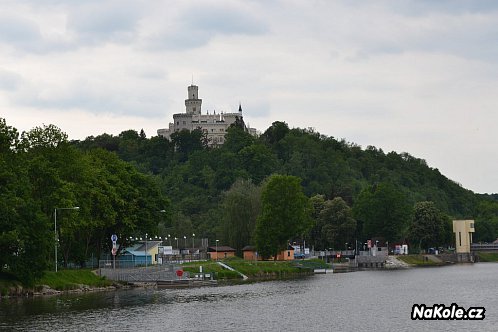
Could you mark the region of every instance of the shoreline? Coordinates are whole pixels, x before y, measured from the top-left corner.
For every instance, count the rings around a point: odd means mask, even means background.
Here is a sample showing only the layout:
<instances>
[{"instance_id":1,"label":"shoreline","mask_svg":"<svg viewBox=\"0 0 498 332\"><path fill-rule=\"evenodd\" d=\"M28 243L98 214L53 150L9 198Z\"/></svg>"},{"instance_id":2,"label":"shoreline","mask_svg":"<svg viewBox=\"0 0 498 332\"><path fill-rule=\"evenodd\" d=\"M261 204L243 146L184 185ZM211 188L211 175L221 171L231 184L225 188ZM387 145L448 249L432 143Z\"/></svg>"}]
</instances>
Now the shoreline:
<instances>
[{"instance_id":1,"label":"shoreline","mask_svg":"<svg viewBox=\"0 0 498 332\"><path fill-rule=\"evenodd\" d=\"M157 288L156 282L123 283L109 280L111 284L104 286L96 286L80 283L72 283L72 288L59 290L43 284L37 285L33 287L24 287L18 284L6 285L0 294L0 300L10 298L28 298L63 295L70 294L81 294L97 292L104 292L140 288L144 289ZM247 280L227 278L222 278L218 279L219 285L226 285L252 283L279 280L297 279L315 275L312 271L305 272L302 270L298 272L282 271L276 271L251 274ZM390 271L403 269L450 266L458 263L447 262L423 264L411 264L402 260L395 256L390 256L385 266L382 270L386 270ZM371 269L360 269L357 271L367 271ZM470 263L461 263L465 265Z\"/></svg>"}]
</instances>

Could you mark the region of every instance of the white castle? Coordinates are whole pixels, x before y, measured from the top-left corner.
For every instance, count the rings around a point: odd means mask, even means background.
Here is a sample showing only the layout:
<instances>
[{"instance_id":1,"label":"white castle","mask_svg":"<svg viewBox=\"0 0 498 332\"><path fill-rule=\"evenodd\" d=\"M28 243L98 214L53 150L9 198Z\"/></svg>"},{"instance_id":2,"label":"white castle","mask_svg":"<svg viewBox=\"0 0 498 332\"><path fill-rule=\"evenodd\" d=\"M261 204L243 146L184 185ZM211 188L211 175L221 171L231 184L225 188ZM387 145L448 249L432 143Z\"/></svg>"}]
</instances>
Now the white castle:
<instances>
[{"instance_id":1,"label":"white castle","mask_svg":"<svg viewBox=\"0 0 498 332\"><path fill-rule=\"evenodd\" d=\"M160 129L156 130L158 135L169 139L174 132L178 132L182 130L186 130L191 131L195 129L201 129L207 136L208 142L208 146L212 147L221 146L224 142L224 137L229 126L233 124L237 121L243 122L243 118L241 105L239 104L238 112L234 113L220 113L216 114L216 112L203 114L201 113L202 99L198 99L198 86L191 84L188 88L188 97L185 101L186 113L178 113L173 115L173 123L169 123L169 128ZM245 130L251 134L256 136L256 129L244 126Z\"/></svg>"}]
</instances>

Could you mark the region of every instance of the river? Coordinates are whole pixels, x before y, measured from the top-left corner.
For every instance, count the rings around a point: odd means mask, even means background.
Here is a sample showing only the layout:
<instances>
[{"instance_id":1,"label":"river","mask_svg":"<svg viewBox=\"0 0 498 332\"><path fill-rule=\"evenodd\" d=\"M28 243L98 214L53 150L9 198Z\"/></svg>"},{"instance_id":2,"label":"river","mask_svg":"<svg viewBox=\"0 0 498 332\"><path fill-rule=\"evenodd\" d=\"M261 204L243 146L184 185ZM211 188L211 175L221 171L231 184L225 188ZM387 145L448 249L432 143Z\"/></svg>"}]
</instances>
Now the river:
<instances>
[{"instance_id":1,"label":"river","mask_svg":"<svg viewBox=\"0 0 498 332\"><path fill-rule=\"evenodd\" d=\"M498 331L498 263L481 263L474 264L390 271L364 271L351 273L318 275L292 280L272 281L226 286L173 290L139 289L73 295L19 299L3 299L0 303L0 330L27 331L287 331L458 331L463 330ZM411 308L415 304L455 304L465 308L481 306L486 308L485 319L481 321L411 321Z\"/></svg>"}]
</instances>

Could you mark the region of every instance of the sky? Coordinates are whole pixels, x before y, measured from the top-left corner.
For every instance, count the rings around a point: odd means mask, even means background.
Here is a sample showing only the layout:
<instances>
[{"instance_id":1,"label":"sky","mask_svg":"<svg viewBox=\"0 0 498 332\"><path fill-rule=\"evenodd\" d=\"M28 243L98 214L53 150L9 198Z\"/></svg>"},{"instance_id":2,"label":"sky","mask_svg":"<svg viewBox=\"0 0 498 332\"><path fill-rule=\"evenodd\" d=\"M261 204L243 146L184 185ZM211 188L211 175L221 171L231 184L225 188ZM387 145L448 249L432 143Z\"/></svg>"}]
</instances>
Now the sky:
<instances>
[{"instance_id":1,"label":"sky","mask_svg":"<svg viewBox=\"0 0 498 332\"><path fill-rule=\"evenodd\" d=\"M498 133L495 129L498 119L498 1L454 0L331 1L293 0L230 1L224 0L183 1L75 0L1 0L0 21L0 116L21 132L42 125L54 124L68 134L70 139L81 139L106 133L116 135L125 130L144 130L148 137L157 135L157 129L167 127L174 113L184 112L188 84L198 84L203 111L232 112L242 103L245 122L263 132L275 121L286 121L290 127L313 128L320 133L366 147L372 145L385 151L408 152L466 188L481 193L498 193L497 153Z\"/></svg>"}]
</instances>

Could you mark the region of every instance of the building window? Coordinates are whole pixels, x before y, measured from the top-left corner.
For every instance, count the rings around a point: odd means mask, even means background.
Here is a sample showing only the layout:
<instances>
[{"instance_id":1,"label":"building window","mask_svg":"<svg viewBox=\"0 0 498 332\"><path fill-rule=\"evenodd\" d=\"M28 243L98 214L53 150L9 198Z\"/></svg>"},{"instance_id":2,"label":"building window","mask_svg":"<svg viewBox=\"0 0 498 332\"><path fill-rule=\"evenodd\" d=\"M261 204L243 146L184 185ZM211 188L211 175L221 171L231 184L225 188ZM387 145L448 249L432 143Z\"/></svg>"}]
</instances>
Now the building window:
<instances>
[{"instance_id":1,"label":"building window","mask_svg":"<svg viewBox=\"0 0 498 332\"><path fill-rule=\"evenodd\" d=\"M287 257L290 257L290 251L287 251Z\"/></svg>"},{"instance_id":2,"label":"building window","mask_svg":"<svg viewBox=\"0 0 498 332\"><path fill-rule=\"evenodd\" d=\"M196 110L196 107L193 107L193 111L195 114Z\"/></svg>"},{"instance_id":3,"label":"building window","mask_svg":"<svg viewBox=\"0 0 498 332\"><path fill-rule=\"evenodd\" d=\"M461 232L459 232L459 246L462 246Z\"/></svg>"},{"instance_id":4,"label":"building window","mask_svg":"<svg viewBox=\"0 0 498 332\"><path fill-rule=\"evenodd\" d=\"M186 125L186 121L183 121L183 125Z\"/></svg>"},{"instance_id":5,"label":"building window","mask_svg":"<svg viewBox=\"0 0 498 332\"><path fill-rule=\"evenodd\" d=\"M177 121L177 125L179 125L179 121Z\"/></svg>"}]
</instances>

